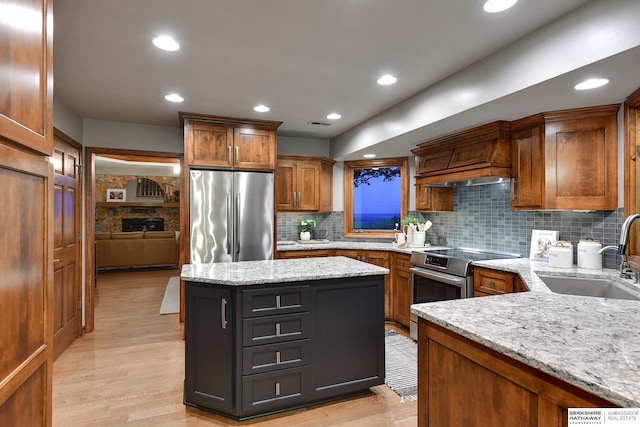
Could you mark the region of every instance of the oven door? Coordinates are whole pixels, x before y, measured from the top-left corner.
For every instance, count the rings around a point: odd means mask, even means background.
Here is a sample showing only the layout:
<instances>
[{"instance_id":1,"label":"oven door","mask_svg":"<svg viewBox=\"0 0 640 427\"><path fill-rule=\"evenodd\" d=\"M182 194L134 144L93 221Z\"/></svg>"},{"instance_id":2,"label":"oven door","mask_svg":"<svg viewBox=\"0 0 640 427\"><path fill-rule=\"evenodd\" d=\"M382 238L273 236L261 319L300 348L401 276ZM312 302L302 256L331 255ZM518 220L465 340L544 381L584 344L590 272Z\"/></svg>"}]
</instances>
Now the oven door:
<instances>
[{"instance_id":1,"label":"oven door","mask_svg":"<svg viewBox=\"0 0 640 427\"><path fill-rule=\"evenodd\" d=\"M466 277L462 277L430 270L417 267L413 267L409 269L410 275L409 286L410 300L411 304L466 298L466 294L467 282ZM411 315L410 334L412 338L417 339L417 316L412 313Z\"/></svg>"}]
</instances>

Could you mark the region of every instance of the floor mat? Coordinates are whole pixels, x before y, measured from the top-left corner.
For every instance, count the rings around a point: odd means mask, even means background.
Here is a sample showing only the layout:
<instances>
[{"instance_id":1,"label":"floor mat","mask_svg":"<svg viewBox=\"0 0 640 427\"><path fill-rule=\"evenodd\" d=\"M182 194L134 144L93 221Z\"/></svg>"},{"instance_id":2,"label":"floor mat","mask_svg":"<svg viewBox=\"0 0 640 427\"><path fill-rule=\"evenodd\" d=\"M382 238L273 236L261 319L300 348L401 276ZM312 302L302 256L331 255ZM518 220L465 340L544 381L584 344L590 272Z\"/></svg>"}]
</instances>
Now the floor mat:
<instances>
[{"instance_id":1,"label":"floor mat","mask_svg":"<svg viewBox=\"0 0 640 427\"><path fill-rule=\"evenodd\" d=\"M162 303L160 309L160 314L174 314L179 313L180 307L180 280L178 276L174 277L171 277L168 282L166 287L165 292Z\"/></svg>"},{"instance_id":2,"label":"floor mat","mask_svg":"<svg viewBox=\"0 0 640 427\"><path fill-rule=\"evenodd\" d=\"M393 330L385 332L385 382L393 391L404 399L409 400L417 400L417 344L412 340L400 334Z\"/></svg>"}]
</instances>

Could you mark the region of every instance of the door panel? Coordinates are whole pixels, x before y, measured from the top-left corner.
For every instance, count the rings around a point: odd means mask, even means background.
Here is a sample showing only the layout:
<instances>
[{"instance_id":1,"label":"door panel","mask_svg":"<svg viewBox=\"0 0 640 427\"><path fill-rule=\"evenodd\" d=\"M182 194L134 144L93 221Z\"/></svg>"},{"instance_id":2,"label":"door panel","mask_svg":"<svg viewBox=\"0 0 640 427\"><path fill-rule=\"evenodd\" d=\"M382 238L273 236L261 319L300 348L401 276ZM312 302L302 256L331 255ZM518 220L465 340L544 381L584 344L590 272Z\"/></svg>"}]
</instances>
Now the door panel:
<instances>
[{"instance_id":1,"label":"door panel","mask_svg":"<svg viewBox=\"0 0 640 427\"><path fill-rule=\"evenodd\" d=\"M54 137L54 231L54 322L54 358L58 357L81 333L81 309L78 304L81 298L80 279L81 251L80 238L80 193L77 188L80 184L78 173L80 150L67 136L56 130Z\"/></svg>"},{"instance_id":2,"label":"door panel","mask_svg":"<svg viewBox=\"0 0 640 427\"><path fill-rule=\"evenodd\" d=\"M233 176L231 172L217 171L191 170L190 175L190 251L191 263L229 262L233 261L232 254L232 237L229 227L232 216L233 194Z\"/></svg>"},{"instance_id":3,"label":"door panel","mask_svg":"<svg viewBox=\"0 0 640 427\"><path fill-rule=\"evenodd\" d=\"M235 172L234 180L235 195L238 209L236 213L237 223L234 232L237 245L236 250L237 255L235 261L265 260L273 259L274 202L274 179L272 173L249 172Z\"/></svg>"}]
</instances>

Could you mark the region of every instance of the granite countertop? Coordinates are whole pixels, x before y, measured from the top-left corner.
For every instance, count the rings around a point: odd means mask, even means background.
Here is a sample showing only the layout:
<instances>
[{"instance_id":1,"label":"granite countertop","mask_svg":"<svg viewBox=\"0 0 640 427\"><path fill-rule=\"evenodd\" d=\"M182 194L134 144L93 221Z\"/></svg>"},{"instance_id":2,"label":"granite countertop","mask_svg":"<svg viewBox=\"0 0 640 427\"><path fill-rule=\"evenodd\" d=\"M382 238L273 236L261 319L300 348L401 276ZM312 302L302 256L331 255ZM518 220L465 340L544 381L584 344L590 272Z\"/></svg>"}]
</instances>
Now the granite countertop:
<instances>
[{"instance_id":1,"label":"granite countertop","mask_svg":"<svg viewBox=\"0 0 640 427\"><path fill-rule=\"evenodd\" d=\"M390 242L357 242L343 241L339 242L333 241L327 241L323 243L308 243L302 244L292 241L279 241L277 244L277 252L289 251L310 250L332 249L355 250L369 250L390 251L408 254L415 250L423 250L427 249L432 250L446 248L441 246L432 246L410 247L400 248L396 247Z\"/></svg>"},{"instance_id":2,"label":"granite countertop","mask_svg":"<svg viewBox=\"0 0 640 427\"><path fill-rule=\"evenodd\" d=\"M421 317L504 354L604 398L623 407L640 407L640 301L633 301L555 294L539 279L537 272L549 276L566 276L608 279L637 292L640 287L631 280L620 279L618 271L609 269L599 270L549 268L547 263L519 259L511 260L477 261L473 265L518 273L531 292L412 305L411 311Z\"/></svg>"},{"instance_id":3,"label":"granite countertop","mask_svg":"<svg viewBox=\"0 0 640 427\"><path fill-rule=\"evenodd\" d=\"M320 257L316 258L288 259L257 261L246 261L230 263L190 264L183 265L180 278L184 280L232 286L236 286L316 280L379 275L389 274L388 269L345 257Z\"/></svg>"}]
</instances>

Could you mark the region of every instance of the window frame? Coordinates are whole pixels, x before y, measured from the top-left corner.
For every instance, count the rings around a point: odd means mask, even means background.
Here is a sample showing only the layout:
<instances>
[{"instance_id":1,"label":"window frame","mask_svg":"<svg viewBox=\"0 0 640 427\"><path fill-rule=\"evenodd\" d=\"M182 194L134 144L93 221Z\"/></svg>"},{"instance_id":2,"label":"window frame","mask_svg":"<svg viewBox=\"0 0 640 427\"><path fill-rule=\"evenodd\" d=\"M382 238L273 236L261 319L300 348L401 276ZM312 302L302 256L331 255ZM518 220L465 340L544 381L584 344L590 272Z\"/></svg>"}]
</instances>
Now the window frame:
<instances>
[{"instance_id":1,"label":"window frame","mask_svg":"<svg viewBox=\"0 0 640 427\"><path fill-rule=\"evenodd\" d=\"M353 188L354 172L356 169L389 167L399 167L401 176L400 191L400 211L401 219L408 215L408 201L409 179L408 158L403 157L399 158L391 158L349 161L344 161L344 177L343 182L344 204L344 236L358 238L394 238L394 230L355 230L353 226Z\"/></svg>"}]
</instances>

